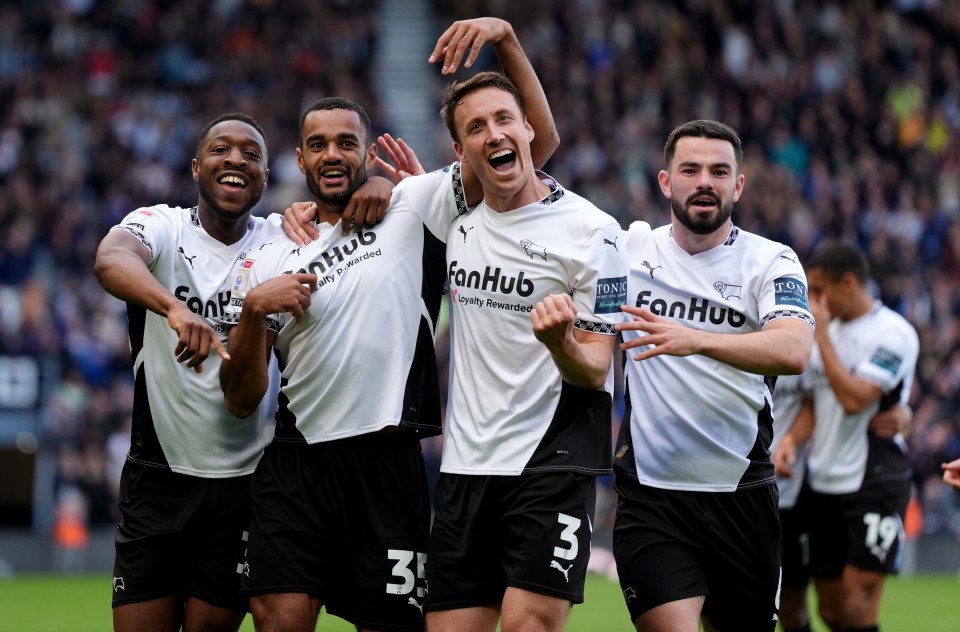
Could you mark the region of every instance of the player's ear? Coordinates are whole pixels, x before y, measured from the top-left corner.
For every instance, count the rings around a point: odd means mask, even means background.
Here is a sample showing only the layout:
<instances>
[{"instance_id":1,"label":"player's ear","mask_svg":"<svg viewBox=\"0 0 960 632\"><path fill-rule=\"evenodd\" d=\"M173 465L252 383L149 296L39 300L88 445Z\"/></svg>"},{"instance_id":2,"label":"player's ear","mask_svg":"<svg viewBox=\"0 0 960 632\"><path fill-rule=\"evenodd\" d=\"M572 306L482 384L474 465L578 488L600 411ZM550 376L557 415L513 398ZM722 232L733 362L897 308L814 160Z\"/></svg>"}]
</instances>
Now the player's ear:
<instances>
[{"instance_id":1,"label":"player's ear","mask_svg":"<svg viewBox=\"0 0 960 632\"><path fill-rule=\"evenodd\" d=\"M377 143L371 143L368 147L366 156L365 160L365 164L367 169L371 169L374 167L377 154Z\"/></svg>"},{"instance_id":2,"label":"player's ear","mask_svg":"<svg viewBox=\"0 0 960 632\"><path fill-rule=\"evenodd\" d=\"M658 174L658 182L662 192L664 196L668 199L672 198L672 192L670 180L668 172L662 169Z\"/></svg>"},{"instance_id":3,"label":"player's ear","mask_svg":"<svg viewBox=\"0 0 960 632\"><path fill-rule=\"evenodd\" d=\"M463 150L462 146L458 143L454 141L453 147L459 161L467 163L470 162L464 157Z\"/></svg>"},{"instance_id":4,"label":"player's ear","mask_svg":"<svg viewBox=\"0 0 960 632\"><path fill-rule=\"evenodd\" d=\"M199 166L198 161L195 157L191 163L192 178L196 181L199 181Z\"/></svg>"},{"instance_id":5,"label":"player's ear","mask_svg":"<svg viewBox=\"0 0 960 632\"><path fill-rule=\"evenodd\" d=\"M297 164L299 169L303 175L306 175L306 170L304 164L304 160L302 148L298 147L296 148Z\"/></svg>"}]
</instances>

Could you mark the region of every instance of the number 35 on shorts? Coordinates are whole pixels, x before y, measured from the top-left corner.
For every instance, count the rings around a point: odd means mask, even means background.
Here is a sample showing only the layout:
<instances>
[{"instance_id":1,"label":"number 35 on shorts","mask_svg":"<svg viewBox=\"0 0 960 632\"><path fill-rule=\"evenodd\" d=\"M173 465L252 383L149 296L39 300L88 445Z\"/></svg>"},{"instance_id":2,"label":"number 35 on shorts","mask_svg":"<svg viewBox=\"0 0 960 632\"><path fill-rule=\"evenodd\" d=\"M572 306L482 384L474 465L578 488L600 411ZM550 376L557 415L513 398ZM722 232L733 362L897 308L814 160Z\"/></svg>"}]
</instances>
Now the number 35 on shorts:
<instances>
[{"instance_id":1,"label":"number 35 on shorts","mask_svg":"<svg viewBox=\"0 0 960 632\"><path fill-rule=\"evenodd\" d=\"M400 581L396 583L388 582L385 589L388 594L411 594L416 588L416 597L423 598L425 590L423 585L425 574L424 570L427 557L426 553L406 550L388 549L388 559L395 562L391 572L392 576Z\"/></svg>"}]
</instances>

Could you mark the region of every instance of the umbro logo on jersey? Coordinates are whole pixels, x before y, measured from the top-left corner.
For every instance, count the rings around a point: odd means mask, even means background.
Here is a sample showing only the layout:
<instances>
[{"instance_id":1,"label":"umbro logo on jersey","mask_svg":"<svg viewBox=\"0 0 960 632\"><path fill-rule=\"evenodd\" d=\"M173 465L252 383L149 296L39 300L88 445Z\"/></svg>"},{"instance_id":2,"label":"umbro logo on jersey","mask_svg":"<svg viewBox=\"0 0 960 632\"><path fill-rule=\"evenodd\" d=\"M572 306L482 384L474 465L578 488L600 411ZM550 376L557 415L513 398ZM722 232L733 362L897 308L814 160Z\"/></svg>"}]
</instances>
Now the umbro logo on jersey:
<instances>
[{"instance_id":1,"label":"umbro logo on jersey","mask_svg":"<svg viewBox=\"0 0 960 632\"><path fill-rule=\"evenodd\" d=\"M465 227L461 225L458 229L458 233L459 231L463 236L464 243L466 242L467 234L468 230L472 230L476 227L471 226L471 227L465 229Z\"/></svg>"},{"instance_id":2,"label":"umbro logo on jersey","mask_svg":"<svg viewBox=\"0 0 960 632\"><path fill-rule=\"evenodd\" d=\"M717 281L712 286L720 293L723 298L728 299L736 298L742 300L741 293L742 295L742 286L729 284L721 281Z\"/></svg>"},{"instance_id":3,"label":"umbro logo on jersey","mask_svg":"<svg viewBox=\"0 0 960 632\"><path fill-rule=\"evenodd\" d=\"M545 247L535 243L528 239L524 239L519 242L528 256L532 259L536 256L541 257L545 262L547 259L547 255Z\"/></svg>"},{"instance_id":4,"label":"umbro logo on jersey","mask_svg":"<svg viewBox=\"0 0 960 632\"><path fill-rule=\"evenodd\" d=\"M187 256L182 246L178 248L178 252L187 260L191 267L191 269L194 269L193 261L196 257L196 255L192 256Z\"/></svg>"},{"instance_id":5,"label":"umbro logo on jersey","mask_svg":"<svg viewBox=\"0 0 960 632\"><path fill-rule=\"evenodd\" d=\"M663 267L659 265L654 267L646 260L641 261L641 265L649 270L650 274L650 278L653 279L654 277L654 271Z\"/></svg>"},{"instance_id":6,"label":"umbro logo on jersey","mask_svg":"<svg viewBox=\"0 0 960 632\"><path fill-rule=\"evenodd\" d=\"M613 241L610 240L606 238L603 238L603 244L607 245L611 245L615 248L614 249L618 251L617 243L616 243L618 238L616 236Z\"/></svg>"}]
</instances>

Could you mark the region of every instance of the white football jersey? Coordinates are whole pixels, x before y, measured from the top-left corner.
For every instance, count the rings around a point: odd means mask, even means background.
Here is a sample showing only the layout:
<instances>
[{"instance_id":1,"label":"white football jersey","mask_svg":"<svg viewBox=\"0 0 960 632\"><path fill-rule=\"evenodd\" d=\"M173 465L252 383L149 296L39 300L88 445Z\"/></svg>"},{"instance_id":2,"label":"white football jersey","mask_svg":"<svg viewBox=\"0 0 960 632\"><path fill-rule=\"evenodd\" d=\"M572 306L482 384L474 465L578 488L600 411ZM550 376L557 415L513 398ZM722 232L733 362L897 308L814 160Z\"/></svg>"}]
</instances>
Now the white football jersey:
<instances>
[{"instance_id":1,"label":"white football jersey","mask_svg":"<svg viewBox=\"0 0 960 632\"><path fill-rule=\"evenodd\" d=\"M859 413L846 414L828 381L819 351L812 356L810 369L814 399L816 426L810 443L808 480L812 489L820 493L837 494L855 492L868 480L900 479L909 475L909 464L906 458L906 446L901 437L891 440L880 440L867 432L869 422L879 410L897 403L907 405L919 352L919 341L915 330L902 316L877 302L867 314L846 323L836 318L829 325L830 340L840 360L855 376L873 383L883 391L884 398Z\"/></svg>"},{"instance_id":2,"label":"white football jersey","mask_svg":"<svg viewBox=\"0 0 960 632\"><path fill-rule=\"evenodd\" d=\"M809 391L805 381L806 372L800 375L784 375L777 378L773 396L773 437L769 452L775 452L783 437L792 427ZM793 475L789 478L776 476L779 492L779 509L790 509L795 505L801 489L806 469L806 444L797 446L796 461L792 467Z\"/></svg>"},{"instance_id":3,"label":"white football jersey","mask_svg":"<svg viewBox=\"0 0 960 632\"><path fill-rule=\"evenodd\" d=\"M136 384L135 388L131 446L128 458L139 463L167 467L177 473L209 478L231 477L252 473L264 447L272 436L272 415L268 405L259 409L246 419L237 418L225 408L219 381L220 356L212 351L204 363L204 372L198 373L177 362L173 352L179 338L164 318L138 305L128 303L129 333ZM239 242L227 245L211 237L202 227L197 208L188 209L158 205L138 209L130 213L112 230L126 230L142 242L150 252L149 269L159 282L219 332L221 341L226 344L226 332L220 321L229 301L234 268L265 236L279 231L281 216L274 214L266 220L251 216L247 232ZM277 388L276 369L274 364L271 385Z\"/></svg>"},{"instance_id":4,"label":"white football jersey","mask_svg":"<svg viewBox=\"0 0 960 632\"><path fill-rule=\"evenodd\" d=\"M447 236L447 278L450 289L452 341L450 384L441 472L480 475L516 475L523 472L572 470L595 474L610 472L612 377L603 390L580 389L564 382L548 350L533 335L530 312L545 296L564 293L570 295L577 309L576 328L614 336L613 324L622 321L621 305L625 296L627 268L619 223L586 200L560 187L551 177L537 173L552 191L539 202L505 212L495 212L484 203L454 219Z\"/></svg>"},{"instance_id":5,"label":"white football jersey","mask_svg":"<svg viewBox=\"0 0 960 632\"><path fill-rule=\"evenodd\" d=\"M382 224L343 235L339 224L319 223L320 238L301 247L282 234L250 254L237 271L228 320L235 323L249 290L281 274L307 272L318 275L318 287L300 324L288 313L269 316L268 325L278 333L273 346L279 355L282 378L275 440L315 443L351 437L398 425L417 430L423 437L441 432L439 386L434 340L443 289L443 236L456 210L456 204L415 204L408 199L412 190L453 198L450 173L439 172L406 179L395 188L389 209Z\"/></svg>"},{"instance_id":6,"label":"white football jersey","mask_svg":"<svg viewBox=\"0 0 960 632\"><path fill-rule=\"evenodd\" d=\"M678 357L663 354L639 362L632 360L633 350L625 353L627 412L618 441L615 462L617 472L636 477L643 485L678 490L728 491L774 483L773 467L768 454L772 438L771 395L768 379L701 355ZM734 227L724 244L692 256L675 243L670 224L653 230L646 222L633 222L625 237L630 266L627 302L695 329L726 334L745 334L761 330L766 323L781 318L798 318L814 326L808 303L805 275L795 253L788 247ZM625 342L647 334L636 331L623 331Z\"/></svg>"}]
</instances>

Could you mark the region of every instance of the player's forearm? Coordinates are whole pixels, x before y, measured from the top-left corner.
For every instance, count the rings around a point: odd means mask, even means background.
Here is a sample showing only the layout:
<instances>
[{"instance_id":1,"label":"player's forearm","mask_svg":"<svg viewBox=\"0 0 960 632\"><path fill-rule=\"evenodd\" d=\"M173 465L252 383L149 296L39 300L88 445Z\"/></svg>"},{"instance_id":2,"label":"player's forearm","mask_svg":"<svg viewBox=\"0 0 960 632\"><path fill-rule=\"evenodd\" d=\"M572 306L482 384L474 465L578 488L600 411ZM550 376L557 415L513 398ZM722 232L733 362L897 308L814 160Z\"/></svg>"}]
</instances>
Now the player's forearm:
<instances>
[{"instance_id":1,"label":"player's forearm","mask_svg":"<svg viewBox=\"0 0 960 632\"><path fill-rule=\"evenodd\" d=\"M789 429L788 434L792 439L795 445L803 445L809 440L813 433L815 426L815 419L812 400L808 397L804 402L793 423Z\"/></svg>"},{"instance_id":2,"label":"player's forearm","mask_svg":"<svg viewBox=\"0 0 960 632\"><path fill-rule=\"evenodd\" d=\"M235 415L242 418L250 416L258 407L268 386L268 376L267 355L263 350L268 349L267 330L263 315L259 317L243 312L238 324L230 333L228 344L230 359L222 362L220 369L220 381L226 408Z\"/></svg>"},{"instance_id":3,"label":"player's forearm","mask_svg":"<svg viewBox=\"0 0 960 632\"><path fill-rule=\"evenodd\" d=\"M614 340L614 336L606 336L610 341L579 341L575 339L564 346L563 349L551 350L551 355L564 381L580 388L595 390L603 387L612 361Z\"/></svg>"},{"instance_id":4,"label":"player's forearm","mask_svg":"<svg viewBox=\"0 0 960 632\"><path fill-rule=\"evenodd\" d=\"M855 376L847 370L837 354L831 342L827 339L818 339L818 345L827 378L834 393L846 414L856 414L876 403L882 394L877 386Z\"/></svg>"},{"instance_id":5,"label":"player's forearm","mask_svg":"<svg viewBox=\"0 0 960 632\"><path fill-rule=\"evenodd\" d=\"M812 332L805 323L801 323L808 331L797 327L768 329L747 334L704 333L702 339L703 348L701 354L747 372L762 375L796 375L802 373L809 359L813 339Z\"/></svg>"},{"instance_id":6,"label":"player's forearm","mask_svg":"<svg viewBox=\"0 0 960 632\"><path fill-rule=\"evenodd\" d=\"M560 139L548 101L541 84L516 35L511 26L507 35L494 46L505 75L511 79L518 89L528 121L536 133L531 145L531 156L534 164L538 169L547 162L559 145Z\"/></svg>"},{"instance_id":7,"label":"player's forearm","mask_svg":"<svg viewBox=\"0 0 960 632\"><path fill-rule=\"evenodd\" d=\"M154 277L143 261L135 253L123 248L101 248L97 254L94 270L95 275L103 288L112 295L121 300L134 303L165 317L178 299Z\"/></svg>"}]
</instances>

